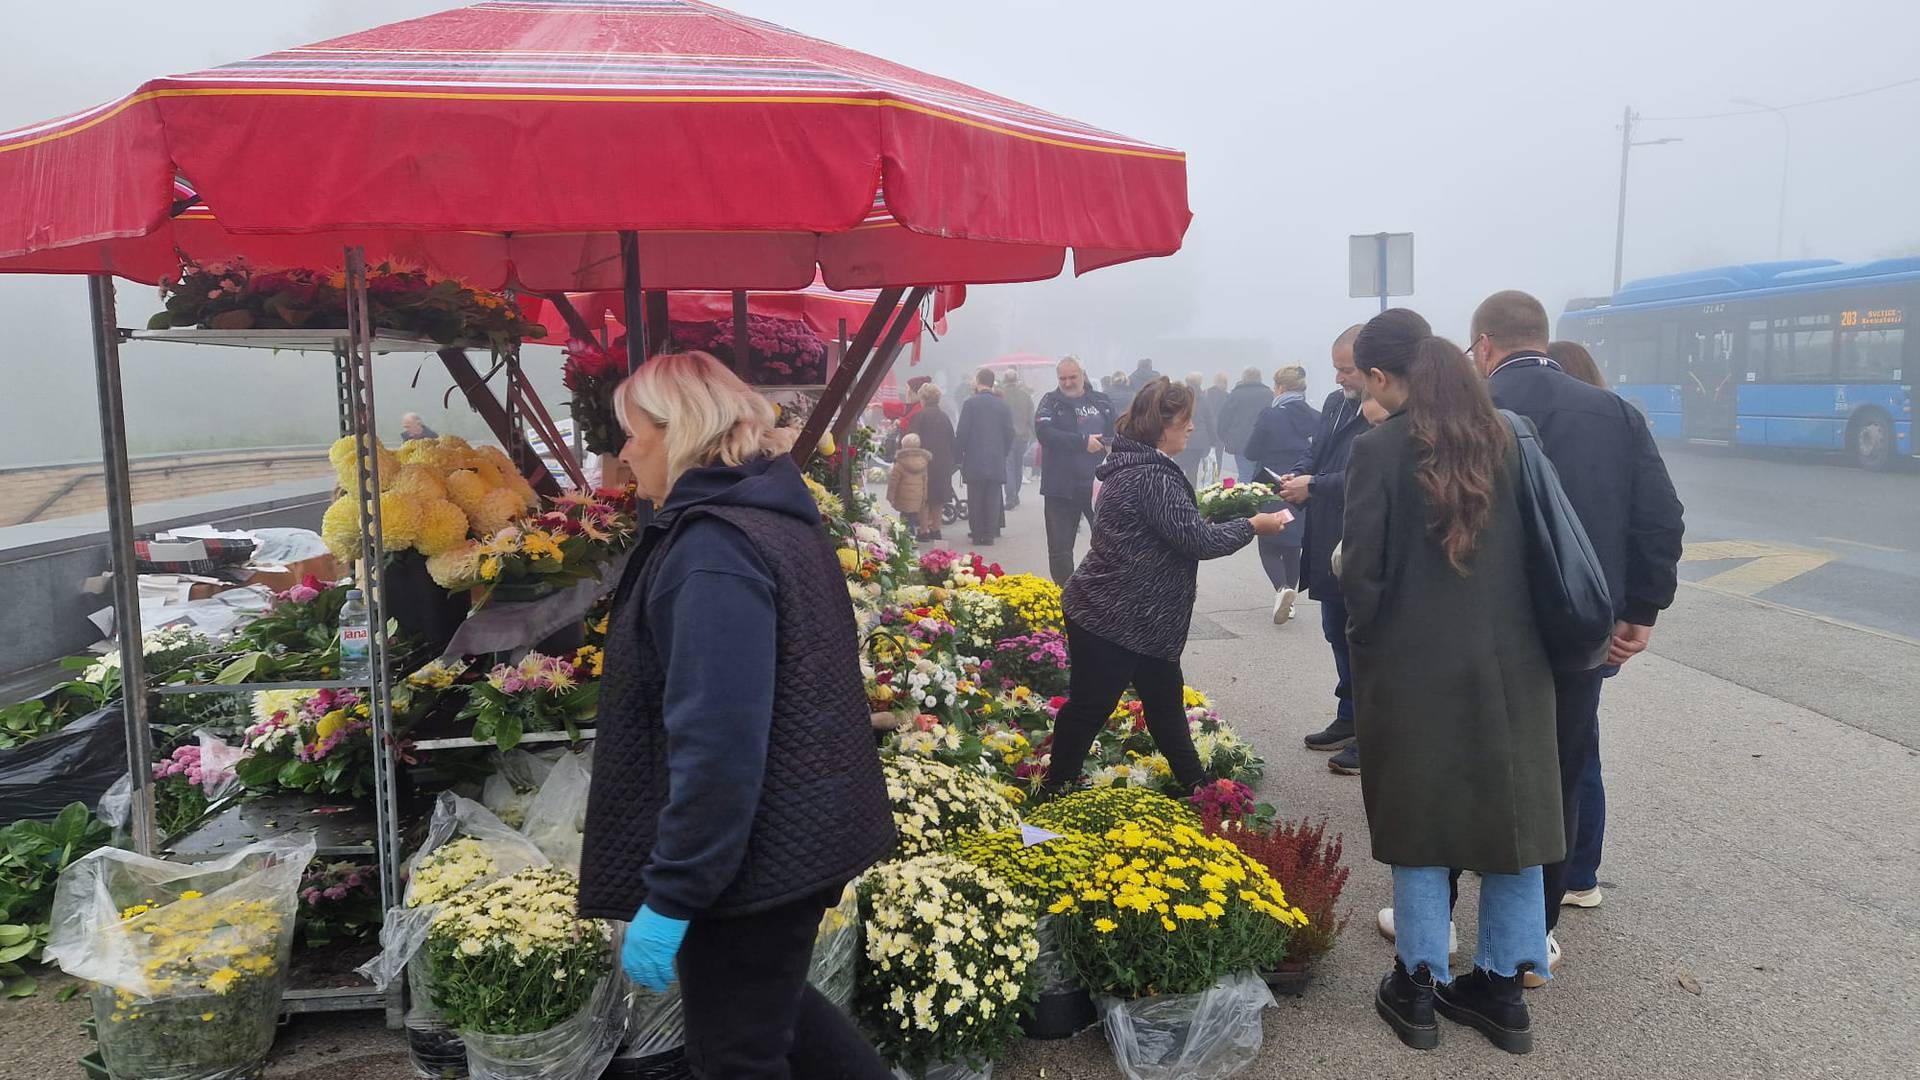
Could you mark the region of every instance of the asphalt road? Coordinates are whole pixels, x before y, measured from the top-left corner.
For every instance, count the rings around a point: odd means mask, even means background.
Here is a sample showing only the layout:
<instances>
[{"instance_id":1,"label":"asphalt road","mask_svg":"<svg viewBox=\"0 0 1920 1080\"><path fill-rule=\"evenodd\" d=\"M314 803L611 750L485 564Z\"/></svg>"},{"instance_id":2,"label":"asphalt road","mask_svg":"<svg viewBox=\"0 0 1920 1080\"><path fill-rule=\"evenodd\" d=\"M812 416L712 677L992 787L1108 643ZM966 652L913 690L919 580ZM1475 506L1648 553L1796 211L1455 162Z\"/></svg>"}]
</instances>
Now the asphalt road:
<instances>
[{"instance_id":1,"label":"asphalt road","mask_svg":"<svg viewBox=\"0 0 1920 1080\"><path fill-rule=\"evenodd\" d=\"M1646 653L1609 684L1601 712L1609 807L1602 908L1568 912L1561 925L1566 959L1550 987L1531 993L1539 1046L1529 1058L1508 1058L1471 1031L1446 1025L1440 1050L1425 1055L1403 1049L1374 1014L1369 998L1392 953L1373 928L1374 912L1391 898L1388 872L1371 860L1358 780L1334 775L1298 741L1330 716L1333 667L1311 603L1286 627L1271 625L1268 588L1252 550L1204 566L1186 674L1270 760L1263 796L1292 817L1327 817L1344 839L1353 875L1343 899L1352 921L1306 994L1265 1012L1263 1056L1245 1076L1262 1080L1343 1080L1350 1077L1732 1078L1913 1077L1920 1024L1920 643L1894 618L1915 593L1919 476L1875 476L1824 466L1678 454L1673 459L1696 544L1739 541L1830 552L1832 561L1770 586L1779 569L1684 588ZM402 1041L369 1016L298 1019L282 1034L268 1076L290 1080L401 1080L409 1075ZM66 1075L81 1048L79 1001L58 1005L46 994L0 1009L0 1078ZM1062 1043L1023 1043L993 1071L997 1080L1109 1080L1120 1076L1099 1028ZM990 554L1011 569L1045 567L1040 507L1034 499L1010 516L1010 533ZM1704 579L1773 556L1760 553L1687 568ZM1459 911L1462 944L1471 949L1476 926L1470 884ZM1841 574L1877 575L1857 592ZM1819 536L1874 545L1827 544ZM1890 625L1867 626L1878 611Z\"/></svg>"}]
</instances>

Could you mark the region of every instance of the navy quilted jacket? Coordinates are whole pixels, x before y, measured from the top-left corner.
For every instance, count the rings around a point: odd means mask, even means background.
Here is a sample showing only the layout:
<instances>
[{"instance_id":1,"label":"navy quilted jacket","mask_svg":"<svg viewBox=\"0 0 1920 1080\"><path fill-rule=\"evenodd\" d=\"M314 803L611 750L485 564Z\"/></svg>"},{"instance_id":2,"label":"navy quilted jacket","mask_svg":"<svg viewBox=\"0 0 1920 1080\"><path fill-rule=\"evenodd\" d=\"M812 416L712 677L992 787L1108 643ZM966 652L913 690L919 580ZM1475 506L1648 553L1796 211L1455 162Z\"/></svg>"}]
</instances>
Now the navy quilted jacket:
<instances>
[{"instance_id":1,"label":"navy quilted jacket","mask_svg":"<svg viewBox=\"0 0 1920 1080\"><path fill-rule=\"evenodd\" d=\"M1256 535L1248 520L1212 524L1200 516L1193 487L1177 463L1157 449L1118 435L1097 474L1101 482L1090 549L1066 585L1063 600L1064 616L1081 628L1141 655L1176 661L1185 647L1196 594L1198 561L1228 555L1250 543Z\"/></svg>"},{"instance_id":2,"label":"navy quilted jacket","mask_svg":"<svg viewBox=\"0 0 1920 1080\"><path fill-rule=\"evenodd\" d=\"M643 901L662 915L685 919L758 911L848 880L886 854L894 840L890 809L870 727L855 622L832 546L795 465L785 456L732 468L713 467L688 471L644 533L618 597L609 629L599 712L594 782L588 799L579 906L585 916L630 919Z\"/></svg>"}]
</instances>

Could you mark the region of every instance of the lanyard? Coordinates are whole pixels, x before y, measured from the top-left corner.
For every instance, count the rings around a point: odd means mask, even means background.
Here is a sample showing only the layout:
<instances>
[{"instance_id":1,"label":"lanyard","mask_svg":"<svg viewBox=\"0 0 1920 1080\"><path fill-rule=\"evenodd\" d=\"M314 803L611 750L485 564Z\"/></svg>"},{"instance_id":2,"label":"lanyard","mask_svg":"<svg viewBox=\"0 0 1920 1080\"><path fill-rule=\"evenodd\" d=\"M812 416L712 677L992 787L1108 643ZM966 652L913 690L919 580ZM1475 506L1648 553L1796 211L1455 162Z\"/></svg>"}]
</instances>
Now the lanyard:
<instances>
[{"instance_id":1,"label":"lanyard","mask_svg":"<svg viewBox=\"0 0 1920 1080\"><path fill-rule=\"evenodd\" d=\"M1494 369L1489 378L1510 367L1542 366L1551 368L1557 371L1563 370L1560 365L1549 357L1536 355L1512 358L1504 362Z\"/></svg>"}]
</instances>

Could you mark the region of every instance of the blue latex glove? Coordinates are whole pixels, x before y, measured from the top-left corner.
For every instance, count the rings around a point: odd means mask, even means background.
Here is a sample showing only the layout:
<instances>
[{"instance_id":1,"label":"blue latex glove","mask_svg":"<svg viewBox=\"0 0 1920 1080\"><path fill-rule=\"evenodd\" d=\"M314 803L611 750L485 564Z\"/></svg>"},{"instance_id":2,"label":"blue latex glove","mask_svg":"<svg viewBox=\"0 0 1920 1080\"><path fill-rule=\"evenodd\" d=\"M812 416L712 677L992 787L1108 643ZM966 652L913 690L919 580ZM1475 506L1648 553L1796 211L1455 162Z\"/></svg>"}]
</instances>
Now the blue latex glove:
<instances>
[{"instance_id":1,"label":"blue latex glove","mask_svg":"<svg viewBox=\"0 0 1920 1080\"><path fill-rule=\"evenodd\" d=\"M621 956L622 968L635 983L655 992L664 992L675 977L674 961L688 927L688 921L666 917L643 905L627 928Z\"/></svg>"}]
</instances>

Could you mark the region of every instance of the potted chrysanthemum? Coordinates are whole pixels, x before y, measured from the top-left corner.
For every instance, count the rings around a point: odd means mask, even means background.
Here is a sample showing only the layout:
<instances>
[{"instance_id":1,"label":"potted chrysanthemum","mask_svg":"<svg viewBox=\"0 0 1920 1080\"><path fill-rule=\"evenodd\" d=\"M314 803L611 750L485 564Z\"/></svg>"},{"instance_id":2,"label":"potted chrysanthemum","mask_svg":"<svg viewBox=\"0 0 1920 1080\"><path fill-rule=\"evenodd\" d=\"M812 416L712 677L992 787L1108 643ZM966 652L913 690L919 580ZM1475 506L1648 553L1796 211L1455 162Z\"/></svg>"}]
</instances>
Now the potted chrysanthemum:
<instances>
[{"instance_id":1,"label":"potted chrysanthemum","mask_svg":"<svg viewBox=\"0 0 1920 1080\"><path fill-rule=\"evenodd\" d=\"M952 844L948 851L998 876L1039 915L1061 898L1073 894L1075 883L1094 866L1102 853L1098 843L1079 833L1059 833L1028 826L991 833L970 834ZM1021 1025L1029 1038L1046 1039L1067 1038L1092 1025L1097 1019L1090 995L1067 968L1054 936L1058 916L1042 915L1037 928L1039 947L1035 985L1038 994L1032 1012Z\"/></svg>"},{"instance_id":2,"label":"potted chrysanthemum","mask_svg":"<svg viewBox=\"0 0 1920 1080\"><path fill-rule=\"evenodd\" d=\"M863 877L858 890L865 933L862 967L856 984L855 1012L883 1055L916 1080L988 1077L993 1061L1018 1037L1038 950L1035 917L1027 902L1002 880L964 859L936 853L878 865Z\"/></svg>"},{"instance_id":3,"label":"potted chrysanthemum","mask_svg":"<svg viewBox=\"0 0 1920 1080\"><path fill-rule=\"evenodd\" d=\"M1289 936L1307 921L1263 867L1228 842L1185 823L1171 828L1131 820L1106 833L1102 858L1070 894L1056 901L1048 912L1059 917L1056 936L1068 965L1095 996L1112 1048L1123 1070L1133 1077L1167 1080L1195 1075L1227 1076L1257 1057L1261 1039L1260 1010L1274 1000L1257 973L1274 968L1286 954Z\"/></svg>"},{"instance_id":4,"label":"potted chrysanthemum","mask_svg":"<svg viewBox=\"0 0 1920 1080\"><path fill-rule=\"evenodd\" d=\"M932 851L968 832L990 832L1017 827L1020 816L993 778L976 770L959 768L914 753L897 753L884 758L883 769L899 840L896 854L906 857Z\"/></svg>"}]
</instances>

